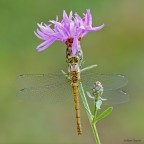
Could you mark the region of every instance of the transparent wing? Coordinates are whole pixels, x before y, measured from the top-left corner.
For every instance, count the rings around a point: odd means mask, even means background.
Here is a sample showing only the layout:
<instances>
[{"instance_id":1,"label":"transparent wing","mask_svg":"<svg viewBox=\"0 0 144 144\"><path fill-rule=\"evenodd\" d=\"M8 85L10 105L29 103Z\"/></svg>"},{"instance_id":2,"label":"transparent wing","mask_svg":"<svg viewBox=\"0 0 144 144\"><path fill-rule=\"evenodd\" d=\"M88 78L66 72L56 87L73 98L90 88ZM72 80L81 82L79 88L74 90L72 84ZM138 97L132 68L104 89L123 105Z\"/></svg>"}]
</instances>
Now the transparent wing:
<instances>
[{"instance_id":1,"label":"transparent wing","mask_svg":"<svg viewBox=\"0 0 144 144\"><path fill-rule=\"evenodd\" d=\"M121 75L117 75L113 74L113 75L108 74L104 74L88 73L83 73L81 76L81 80L83 85L87 87L92 88L94 83L97 81L100 81L102 84L105 91L111 90L115 90L125 86L128 82L127 78L125 76Z\"/></svg>"},{"instance_id":2,"label":"transparent wing","mask_svg":"<svg viewBox=\"0 0 144 144\"><path fill-rule=\"evenodd\" d=\"M108 90L112 90L120 88L126 85L128 81L126 77L122 75L115 75L105 74L87 73L82 73L81 75L81 79L82 83L89 86L90 87L92 87L94 82L99 81L101 82L103 86L105 91ZM65 76L60 72L54 72L56 73L42 74L27 74L19 75L17 81L20 86L25 88L28 87L41 86L48 85L52 85L56 83L60 83L67 80L66 79Z\"/></svg>"},{"instance_id":3,"label":"transparent wing","mask_svg":"<svg viewBox=\"0 0 144 144\"><path fill-rule=\"evenodd\" d=\"M23 89L20 90L17 96L19 99L23 99L23 100L46 103L61 102L66 100L73 95L71 86L67 83L66 77L59 71L59 72L52 73L48 74L28 74L20 75L18 78L18 83ZM94 82L99 80L102 84L104 88L104 96L108 97L110 103L120 103L124 102L126 98L128 95L122 91L111 91L122 87L126 85L128 81L126 77L122 75L109 75L90 73L82 73L81 78L81 80L83 84L85 90L90 92Z\"/></svg>"},{"instance_id":4,"label":"transparent wing","mask_svg":"<svg viewBox=\"0 0 144 144\"><path fill-rule=\"evenodd\" d=\"M108 100L102 102L104 103L102 104L107 105L111 105L123 103L127 102L129 100L129 96L128 95L125 91L118 89L114 90L111 90L103 91L102 98L106 98ZM86 93L86 91L87 91L91 93L92 96L92 89L89 87L85 85L83 86Z\"/></svg>"},{"instance_id":5,"label":"transparent wing","mask_svg":"<svg viewBox=\"0 0 144 144\"><path fill-rule=\"evenodd\" d=\"M67 83L66 82L64 83L47 86L30 87L22 89L18 92L17 97L18 99L23 100L29 102L29 101L31 102L46 103L50 103L63 102L70 99L73 95L71 86Z\"/></svg>"},{"instance_id":6,"label":"transparent wing","mask_svg":"<svg viewBox=\"0 0 144 144\"><path fill-rule=\"evenodd\" d=\"M63 83L61 82L66 81L66 77L63 75L61 71L59 72L57 72L45 74L23 74L18 76L17 81L17 82L19 86L24 88L29 87L41 86L48 85L52 85L56 83Z\"/></svg>"},{"instance_id":7,"label":"transparent wing","mask_svg":"<svg viewBox=\"0 0 144 144\"><path fill-rule=\"evenodd\" d=\"M110 105L123 103L128 101L129 99L129 97L127 93L122 90L119 89L123 87L128 83L128 81L126 77L122 75L117 75L103 74L87 73L83 74L85 75L81 75L81 79L85 92L87 91L91 93L92 91L92 89L94 82L99 81L102 83L104 90L102 97L108 99L102 103L104 104L109 105Z\"/></svg>"},{"instance_id":8,"label":"transparent wing","mask_svg":"<svg viewBox=\"0 0 144 144\"><path fill-rule=\"evenodd\" d=\"M106 105L111 105L124 103L129 101L129 97L127 93L125 91L121 90L114 90L110 91L104 91L104 93L102 97L108 99L105 101L103 101L103 104Z\"/></svg>"}]
</instances>

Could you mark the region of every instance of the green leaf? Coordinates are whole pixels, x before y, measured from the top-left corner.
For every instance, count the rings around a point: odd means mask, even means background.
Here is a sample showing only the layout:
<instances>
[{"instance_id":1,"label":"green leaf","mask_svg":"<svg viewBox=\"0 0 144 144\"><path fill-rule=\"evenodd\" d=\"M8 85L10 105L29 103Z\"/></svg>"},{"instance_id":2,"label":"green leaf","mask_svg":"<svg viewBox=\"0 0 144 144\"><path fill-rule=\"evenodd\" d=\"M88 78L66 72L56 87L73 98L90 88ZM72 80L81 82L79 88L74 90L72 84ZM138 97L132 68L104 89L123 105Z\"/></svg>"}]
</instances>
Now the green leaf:
<instances>
[{"instance_id":1,"label":"green leaf","mask_svg":"<svg viewBox=\"0 0 144 144\"><path fill-rule=\"evenodd\" d=\"M96 67L98 65L95 65L97 64L93 65L86 67L82 69L81 68L81 72L88 70L89 70Z\"/></svg>"},{"instance_id":2,"label":"green leaf","mask_svg":"<svg viewBox=\"0 0 144 144\"><path fill-rule=\"evenodd\" d=\"M81 97L83 104L85 108L90 121L92 121L93 117L92 113L91 112L87 101L83 87L81 82L80 82L78 87L79 93Z\"/></svg>"},{"instance_id":3,"label":"green leaf","mask_svg":"<svg viewBox=\"0 0 144 144\"><path fill-rule=\"evenodd\" d=\"M95 119L94 123L98 122L99 121L107 116L112 112L113 108L114 107L110 107L108 108Z\"/></svg>"}]
</instances>

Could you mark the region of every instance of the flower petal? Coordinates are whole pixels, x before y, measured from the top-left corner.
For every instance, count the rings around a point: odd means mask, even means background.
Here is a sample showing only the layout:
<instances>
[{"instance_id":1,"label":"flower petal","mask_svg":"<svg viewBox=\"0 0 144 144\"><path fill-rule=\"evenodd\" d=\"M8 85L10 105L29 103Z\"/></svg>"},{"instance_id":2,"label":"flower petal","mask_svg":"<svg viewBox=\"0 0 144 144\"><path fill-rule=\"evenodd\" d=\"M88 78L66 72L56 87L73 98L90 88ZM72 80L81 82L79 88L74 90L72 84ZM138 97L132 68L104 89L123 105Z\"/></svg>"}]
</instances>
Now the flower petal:
<instances>
[{"instance_id":1,"label":"flower petal","mask_svg":"<svg viewBox=\"0 0 144 144\"><path fill-rule=\"evenodd\" d=\"M41 36L34 31L34 34L40 39L44 40Z\"/></svg>"},{"instance_id":2,"label":"flower petal","mask_svg":"<svg viewBox=\"0 0 144 144\"><path fill-rule=\"evenodd\" d=\"M57 31L62 30L63 32L67 37L67 39L70 35L68 30L59 22L53 21L49 21L55 25L55 29L59 30Z\"/></svg>"},{"instance_id":3,"label":"flower petal","mask_svg":"<svg viewBox=\"0 0 144 144\"><path fill-rule=\"evenodd\" d=\"M92 18L91 14L90 9L88 9L85 15L85 23L87 26L91 26L92 24Z\"/></svg>"},{"instance_id":4,"label":"flower petal","mask_svg":"<svg viewBox=\"0 0 144 144\"><path fill-rule=\"evenodd\" d=\"M76 53L78 50L78 38L76 37L75 36L73 41L72 48L72 53L75 54L76 54Z\"/></svg>"},{"instance_id":5,"label":"flower petal","mask_svg":"<svg viewBox=\"0 0 144 144\"><path fill-rule=\"evenodd\" d=\"M72 21L72 11L70 11L69 17L69 21Z\"/></svg>"},{"instance_id":6,"label":"flower petal","mask_svg":"<svg viewBox=\"0 0 144 144\"><path fill-rule=\"evenodd\" d=\"M63 19L64 21L68 21L69 19L69 18L66 13L64 9L63 14Z\"/></svg>"},{"instance_id":7,"label":"flower petal","mask_svg":"<svg viewBox=\"0 0 144 144\"><path fill-rule=\"evenodd\" d=\"M39 27L41 31L48 33L53 33L53 30L49 27L51 26L43 26L42 24L38 24Z\"/></svg>"},{"instance_id":8,"label":"flower petal","mask_svg":"<svg viewBox=\"0 0 144 144\"><path fill-rule=\"evenodd\" d=\"M102 29L104 26L104 24L103 24L100 26L91 28L87 28L88 31L95 32Z\"/></svg>"},{"instance_id":9,"label":"flower petal","mask_svg":"<svg viewBox=\"0 0 144 144\"><path fill-rule=\"evenodd\" d=\"M48 35L44 34L44 33L37 29L38 30L34 33L36 34L37 32L37 35L36 36L42 37L39 39L46 40L49 38Z\"/></svg>"},{"instance_id":10,"label":"flower petal","mask_svg":"<svg viewBox=\"0 0 144 144\"><path fill-rule=\"evenodd\" d=\"M50 46L50 45L57 39L53 38L51 39L50 39L40 44L36 49L40 52L44 50Z\"/></svg>"},{"instance_id":11,"label":"flower petal","mask_svg":"<svg viewBox=\"0 0 144 144\"><path fill-rule=\"evenodd\" d=\"M104 26L104 24L100 26L96 27L92 27L92 16L89 8L88 10L87 8L86 12L82 18L76 13L75 13L73 18L72 10L68 16L65 10L63 12L63 16L62 21L58 21L58 17L57 15L56 20L51 20L48 22L52 23L47 25L43 23L37 24L39 29L36 29L38 30L34 32L36 36L40 39L44 40L44 42L40 44L37 48L38 51L42 51L44 50L51 45L54 41L59 40L62 42L64 42L69 38L73 38L72 49L72 53L75 54L78 50L79 41L78 40L79 38L84 36L89 32L94 32L99 30L103 28ZM50 28L52 24L54 28Z\"/></svg>"},{"instance_id":12,"label":"flower petal","mask_svg":"<svg viewBox=\"0 0 144 144\"><path fill-rule=\"evenodd\" d=\"M86 27L82 26L79 28L83 30L81 34L82 36L82 37L86 35L88 32L95 32L102 29L104 26L104 24L100 25L102 26L95 27L91 28L93 27Z\"/></svg>"}]
</instances>

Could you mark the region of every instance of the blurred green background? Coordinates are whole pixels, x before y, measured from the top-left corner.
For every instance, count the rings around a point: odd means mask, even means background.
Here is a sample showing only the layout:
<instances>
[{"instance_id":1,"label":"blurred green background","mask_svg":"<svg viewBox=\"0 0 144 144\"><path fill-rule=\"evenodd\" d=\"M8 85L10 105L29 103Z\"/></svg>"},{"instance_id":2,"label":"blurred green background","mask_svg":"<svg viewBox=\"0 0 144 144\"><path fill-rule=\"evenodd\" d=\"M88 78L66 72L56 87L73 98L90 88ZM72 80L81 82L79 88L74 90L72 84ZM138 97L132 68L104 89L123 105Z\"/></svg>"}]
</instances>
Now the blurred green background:
<instances>
[{"instance_id":1,"label":"blurred green background","mask_svg":"<svg viewBox=\"0 0 144 144\"><path fill-rule=\"evenodd\" d=\"M66 67L65 56L65 45L58 41L52 45L42 53L38 53L35 49L41 42L33 33L37 27L37 23L43 22L47 23L50 20L55 19L57 14L61 19L63 10L65 10L68 14L71 10L81 15L85 12L90 7L93 18L93 26L97 26L103 23L105 24L105 28L98 32L94 33L90 33L82 39L81 44L83 49L86 65L95 64L99 64L95 71L99 73L121 73L127 76L129 81L128 85L126 88L130 96L130 101L126 104L114 106L114 109L111 115L98 124L98 129L102 143L103 144L123 144L125 139L134 139L141 140L141 143L144 143L144 128L143 124L144 120L144 93L143 95L144 74L144 0L122 0L118 1L114 0L105 0L101 1L95 0L69 0L71 1L63 0L0 0L0 82L0 144L20 144L77 144L94 143L92 133L91 135L84 113L83 120L85 121L84 126L84 136L78 138L75 133L75 115L73 101L62 105L56 104L50 105L45 105L29 104L17 101L16 96L18 89L16 82L17 75L24 73L46 73L61 69Z\"/></svg>"}]
</instances>

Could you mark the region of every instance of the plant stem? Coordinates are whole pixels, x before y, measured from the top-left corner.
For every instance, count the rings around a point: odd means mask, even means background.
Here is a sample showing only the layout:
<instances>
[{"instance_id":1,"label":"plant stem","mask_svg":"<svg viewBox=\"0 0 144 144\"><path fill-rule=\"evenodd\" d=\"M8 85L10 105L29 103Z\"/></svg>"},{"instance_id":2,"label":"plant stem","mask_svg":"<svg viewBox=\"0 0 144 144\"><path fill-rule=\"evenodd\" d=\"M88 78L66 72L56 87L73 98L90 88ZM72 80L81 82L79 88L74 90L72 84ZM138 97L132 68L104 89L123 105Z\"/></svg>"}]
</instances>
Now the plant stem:
<instances>
[{"instance_id":1,"label":"plant stem","mask_svg":"<svg viewBox=\"0 0 144 144\"><path fill-rule=\"evenodd\" d=\"M88 116L89 121L91 125L93 132L95 138L96 144L101 144L100 141L97 130L96 125L97 124L93 122L95 118L97 112L97 108L95 106L94 113L94 117L92 114L89 107L85 94L82 84L81 82L79 85L79 92L82 99L83 104L86 110L86 112Z\"/></svg>"},{"instance_id":2,"label":"plant stem","mask_svg":"<svg viewBox=\"0 0 144 144\"><path fill-rule=\"evenodd\" d=\"M97 112L96 102L95 100L94 107L94 113L93 124L96 118Z\"/></svg>"},{"instance_id":3,"label":"plant stem","mask_svg":"<svg viewBox=\"0 0 144 144\"><path fill-rule=\"evenodd\" d=\"M96 100L95 102L94 111L94 115L93 120L91 124L93 131L93 132L95 136L96 142L97 144L101 144L97 130L96 125L95 118L96 120L97 110L98 110L96 106Z\"/></svg>"},{"instance_id":4,"label":"plant stem","mask_svg":"<svg viewBox=\"0 0 144 144\"><path fill-rule=\"evenodd\" d=\"M95 123L91 123L91 125L94 135L96 143L97 144L101 144L97 130L96 125Z\"/></svg>"}]
</instances>

